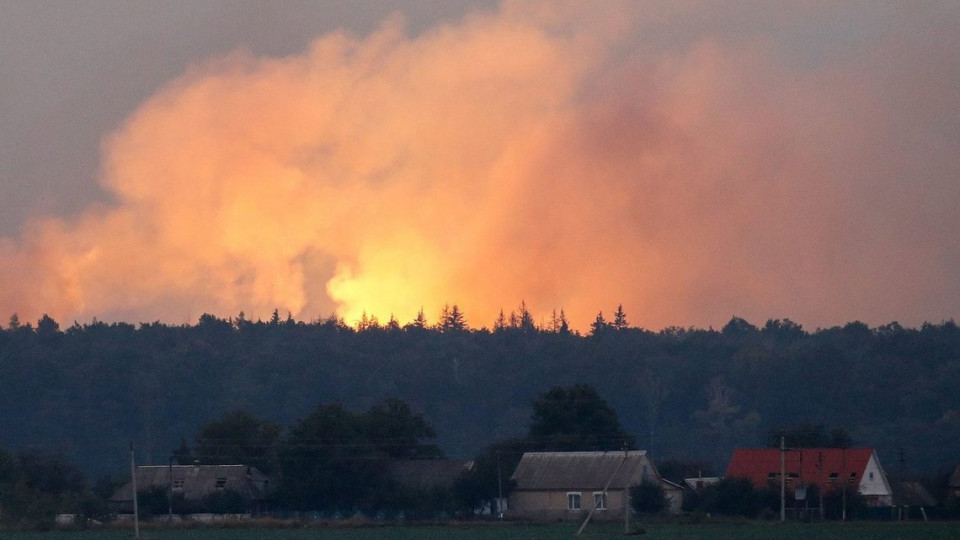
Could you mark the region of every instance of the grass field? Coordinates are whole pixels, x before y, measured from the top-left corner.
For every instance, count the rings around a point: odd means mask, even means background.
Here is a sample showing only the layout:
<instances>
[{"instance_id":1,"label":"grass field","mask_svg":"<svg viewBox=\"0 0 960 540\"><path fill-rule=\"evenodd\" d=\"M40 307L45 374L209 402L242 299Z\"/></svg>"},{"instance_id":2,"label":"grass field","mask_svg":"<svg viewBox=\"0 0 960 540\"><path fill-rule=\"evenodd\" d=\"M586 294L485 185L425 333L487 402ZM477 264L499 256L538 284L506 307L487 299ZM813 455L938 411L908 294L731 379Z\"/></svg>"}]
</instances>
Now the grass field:
<instances>
[{"instance_id":1,"label":"grass field","mask_svg":"<svg viewBox=\"0 0 960 540\"><path fill-rule=\"evenodd\" d=\"M561 524L548 525L507 525L412 526L341 528L307 528L289 529L241 528L143 529L140 534L143 540L184 539L290 540L309 539L332 540L444 540L449 539L482 540L546 540L575 538L576 526ZM664 524L644 525L645 534L634 538L681 540L708 539L714 540L809 539L837 540L854 539L891 540L960 539L960 523L879 523L875 522L806 524L798 523L785 524L762 522L716 524ZM74 540L117 540L133 538L133 529L109 529L94 531L61 531L26 533L0 532L0 538L14 540L43 539ZM594 525L587 528L581 537L591 539L624 537L622 525Z\"/></svg>"}]
</instances>

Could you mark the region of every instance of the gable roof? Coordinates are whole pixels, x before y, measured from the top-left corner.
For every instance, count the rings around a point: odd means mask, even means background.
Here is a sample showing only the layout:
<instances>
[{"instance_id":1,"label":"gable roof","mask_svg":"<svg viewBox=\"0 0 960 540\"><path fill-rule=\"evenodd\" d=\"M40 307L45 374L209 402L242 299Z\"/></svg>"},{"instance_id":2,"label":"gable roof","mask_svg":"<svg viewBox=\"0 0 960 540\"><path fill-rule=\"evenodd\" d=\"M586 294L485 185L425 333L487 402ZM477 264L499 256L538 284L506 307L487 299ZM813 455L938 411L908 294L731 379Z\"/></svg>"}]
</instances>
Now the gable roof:
<instances>
[{"instance_id":1,"label":"gable roof","mask_svg":"<svg viewBox=\"0 0 960 540\"><path fill-rule=\"evenodd\" d=\"M199 500L219 490L231 490L239 493L247 500L263 500L269 478L254 467L242 465L159 465L157 466L138 466L136 472L137 490L142 491L157 487L166 489L172 485L182 484L175 492L182 493L187 500ZM132 484L128 482L116 490L110 500L115 502L132 501Z\"/></svg>"},{"instance_id":2,"label":"gable roof","mask_svg":"<svg viewBox=\"0 0 960 540\"><path fill-rule=\"evenodd\" d=\"M659 475L647 457L645 451L613 451L609 452L528 452L523 455L512 477L517 483L517 490L601 489L610 481L610 489L624 489L647 478L653 481L659 481Z\"/></svg>"},{"instance_id":3,"label":"gable roof","mask_svg":"<svg viewBox=\"0 0 960 540\"><path fill-rule=\"evenodd\" d=\"M691 477L683 480L685 486L695 491L701 490L707 487L715 484L720 481L720 477Z\"/></svg>"},{"instance_id":4,"label":"gable roof","mask_svg":"<svg viewBox=\"0 0 960 540\"><path fill-rule=\"evenodd\" d=\"M949 484L948 482L949 487L954 488L960 488L960 464L954 470L949 479Z\"/></svg>"},{"instance_id":5,"label":"gable roof","mask_svg":"<svg viewBox=\"0 0 960 540\"><path fill-rule=\"evenodd\" d=\"M893 489L894 499L897 505L906 506L919 506L932 507L936 506L937 501L925 488L920 482L914 481L904 481L892 485Z\"/></svg>"},{"instance_id":6,"label":"gable roof","mask_svg":"<svg viewBox=\"0 0 960 540\"><path fill-rule=\"evenodd\" d=\"M403 486L417 489L446 488L452 487L462 473L473 469L473 461L436 459L437 460L399 460L388 462L388 474L391 479Z\"/></svg>"},{"instance_id":7,"label":"gable roof","mask_svg":"<svg viewBox=\"0 0 960 540\"><path fill-rule=\"evenodd\" d=\"M829 448L805 448L788 450L784 454L784 466L788 478L806 484L831 485L830 478L835 473L835 481L845 476L846 480L859 485L865 470L875 452L870 448L853 448L849 449ZM779 483L781 452L779 448L763 448L761 449L735 449L725 476L729 478L747 478L758 488L772 481Z\"/></svg>"}]
</instances>

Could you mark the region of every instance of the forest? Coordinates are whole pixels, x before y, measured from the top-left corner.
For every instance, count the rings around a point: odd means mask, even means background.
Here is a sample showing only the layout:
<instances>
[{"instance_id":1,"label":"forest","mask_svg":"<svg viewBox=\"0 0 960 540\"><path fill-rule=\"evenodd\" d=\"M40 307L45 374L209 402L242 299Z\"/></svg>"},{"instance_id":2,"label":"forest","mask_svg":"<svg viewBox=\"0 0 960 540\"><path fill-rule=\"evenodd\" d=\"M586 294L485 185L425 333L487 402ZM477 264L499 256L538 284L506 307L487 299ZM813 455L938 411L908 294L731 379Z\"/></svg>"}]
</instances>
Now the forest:
<instances>
[{"instance_id":1,"label":"forest","mask_svg":"<svg viewBox=\"0 0 960 540\"><path fill-rule=\"evenodd\" d=\"M578 384L593 386L615 411L632 445L649 451L655 462L673 460L708 463L721 473L734 447L764 446L771 431L804 423L844 429L854 446L875 446L888 475L935 475L952 469L960 460L960 332L953 320L909 329L894 323L872 328L860 322L809 331L787 319L768 320L760 327L735 316L722 329L674 328L652 331L631 326L621 307L608 321L601 313L586 334L569 330L562 312L545 325L536 325L522 303L519 310L498 318L491 327L472 328L457 306L445 308L433 325L422 314L408 326L365 317L353 326L333 317L304 323L276 314L266 321L203 315L195 325L107 323L97 321L65 327L46 315L35 323L23 323L14 315L0 334L0 447L13 451L30 450L63 456L90 477L123 477L131 441L137 450L139 464L165 464L185 441L192 441L203 424L240 409L282 428L299 424L322 404L334 404L348 410L367 410L392 398L400 399L427 422L437 435L432 441L446 457L472 459L496 442L526 435L531 425L533 398L553 387Z\"/></svg>"}]
</instances>

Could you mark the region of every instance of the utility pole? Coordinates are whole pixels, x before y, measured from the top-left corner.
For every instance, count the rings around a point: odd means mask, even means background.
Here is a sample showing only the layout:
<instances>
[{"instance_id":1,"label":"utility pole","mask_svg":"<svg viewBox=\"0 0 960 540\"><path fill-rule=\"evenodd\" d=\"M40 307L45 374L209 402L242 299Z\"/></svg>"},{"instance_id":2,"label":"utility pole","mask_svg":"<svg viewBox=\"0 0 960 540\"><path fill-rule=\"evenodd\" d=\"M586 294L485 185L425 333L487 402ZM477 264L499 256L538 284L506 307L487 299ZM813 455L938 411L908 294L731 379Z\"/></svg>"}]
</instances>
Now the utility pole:
<instances>
[{"instance_id":1,"label":"utility pole","mask_svg":"<svg viewBox=\"0 0 960 540\"><path fill-rule=\"evenodd\" d=\"M498 499L496 504L497 508L498 518L501 519L503 518L503 501L502 484L501 461L501 452L499 449L496 451L497 457L498 487Z\"/></svg>"},{"instance_id":2,"label":"utility pole","mask_svg":"<svg viewBox=\"0 0 960 540\"><path fill-rule=\"evenodd\" d=\"M173 479L173 473L172 464L174 458L172 454L168 459L168 488L167 492L168 504L168 524L172 522L172 501Z\"/></svg>"},{"instance_id":3,"label":"utility pole","mask_svg":"<svg viewBox=\"0 0 960 540\"><path fill-rule=\"evenodd\" d=\"M804 502L803 519L808 520L809 499L806 495L806 484L804 483L803 470L803 452L802 448L799 452L799 480L797 488L795 491L795 499L798 492L802 489L803 498ZM795 510L795 516L799 509L797 504L794 505L798 507Z\"/></svg>"},{"instance_id":4,"label":"utility pole","mask_svg":"<svg viewBox=\"0 0 960 540\"><path fill-rule=\"evenodd\" d=\"M823 492L824 490L823 475L823 454L821 450L818 454L818 480L819 506L820 520L823 521L824 519Z\"/></svg>"},{"instance_id":5,"label":"utility pole","mask_svg":"<svg viewBox=\"0 0 960 540\"><path fill-rule=\"evenodd\" d=\"M846 490L848 479L845 477L847 476L846 469L846 459L845 455L846 450L846 446L842 446L842 478L841 476L842 483L842 521L845 522L846 520L846 510L847 506L846 499Z\"/></svg>"},{"instance_id":6,"label":"utility pole","mask_svg":"<svg viewBox=\"0 0 960 540\"><path fill-rule=\"evenodd\" d=\"M623 458L619 463L611 475L606 482L601 493L601 500L606 501L606 495L612 482L619 471L628 459L629 455L625 448ZM625 516L625 527L629 527L629 486L623 486L623 500ZM574 536L579 536L588 524L597 509L596 501Z\"/></svg>"},{"instance_id":7,"label":"utility pole","mask_svg":"<svg viewBox=\"0 0 960 540\"><path fill-rule=\"evenodd\" d=\"M785 522L786 513L785 512L785 437L781 435L780 448L780 522Z\"/></svg>"},{"instance_id":8,"label":"utility pole","mask_svg":"<svg viewBox=\"0 0 960 540\"><path fill-rule=\"evenodd\" d=\"M135 536L135 540L140 540L139 527L139 517L137 495L136 470L133 444L131 440L130 445L130 460L131 482L133 505L134 518Z\"/></svg>"},{"instance_id":9,"label":"utility pole","mask_svg":"<svg viewBox=\"0 0 960 540\"><path fill-rule=\"evenodd\" d=\"M903 488L905 480L905 460L903 447L899 448L899 490L896 490L895 493L902 493L904 492ZM904 506L902 501L894 501L898 508L898 521L903 521L903 512Z\"/></svg>"}]
</instances>

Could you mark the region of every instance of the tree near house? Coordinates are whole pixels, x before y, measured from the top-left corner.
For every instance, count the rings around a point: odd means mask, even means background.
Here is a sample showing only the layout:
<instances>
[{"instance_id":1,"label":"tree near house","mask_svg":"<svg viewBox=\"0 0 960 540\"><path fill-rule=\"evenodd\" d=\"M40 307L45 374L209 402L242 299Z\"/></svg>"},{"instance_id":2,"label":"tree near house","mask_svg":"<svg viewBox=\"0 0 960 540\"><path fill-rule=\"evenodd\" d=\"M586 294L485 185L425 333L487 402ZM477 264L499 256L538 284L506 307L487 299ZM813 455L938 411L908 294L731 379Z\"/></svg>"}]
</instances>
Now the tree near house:
<instances>
[{"instance_id":1,"label":"tree near house","mask_svg":"<svg viewBox=\"0 0 960 540\"><path fill-rule=\"evenodd\" d=\"M57 454L49 454L36 451L23 451L14 455L0 448L0 528L9 527L19 529L50 528L58 512L73 513L89 518L103 519L105 511L103 502L90 491L80 470Z\"/></svg>"},{"instance_id":2,"label":"tree near house","mask_svg":"<svg viewBox=\"0 0 960 540\"><path fill-rule=\"evenodd\" d=\"M253 466L268 475L276 469L276 455L282 427L271 422L257 418L252 414L242 410L236 410L204 425L199 431L194 449L193 458L201 464L240 464ZM183 452L182 448L176 452L182 456Z\"/></svg>"},{"instance_id":3,"label":"tree near house","mask_svg":"<svg viewBox=\"0 0 960 540\"><path fill-rule=\"evenodd\" d=\"M501 497L507 498L516 486L516 482L510 478L524 452L530 450L531 445L527 439L513 438L498 441L488 446L481 454L474 458L474 467L462 475L455 486L455 493L464 508L479 509L488 506L493 510L497 509L496 500Z\"/></svg>"},{"instance_id":4,"label":"tree near house","mask_svg":"<svg viewBox=\"0 0 960 540\"><path fill-rule=\"evenodd\" d=\"M443 457L434 441L435 432L419 413L414 413L404 401L390 398L361 413L349 411L339 404L321 404L306 418L291 429L288 437L283 441L280 459L283 476L279 491L280 500L287 508L303 510L337 510L349 512L360 510L372 512L391 507L392 492L386 464L392 459L435 458Z\"/></svg>"},{"instance_id":5,"label":"tree near house","mask_svg":"<svg viewBox=\"0 0 960 540\"><path fill-rule=\"evenodd\" d=\"M639 514L659 513L663 511L667 508L667 499L663 488L661 484L656 482L645 481L631 486L629 491L630 501L630 505L633 511Z\"/></svg>"},{"instance_id":6,"label":"tree near house","mask_svg":"<svg viewBox=\"0 0 960 540\"><path fill-rule=\"evenodd\" d=\"M389 398L373 406L358 418L360 429L382 455L394 459L437 459L443 456L440 448L433 442L436 438L435 430L424 420L423 415L413 411L408 404L398 398Z\"/></svg>"},{"instance_id":7,"label":"tree near house","mask_svg":"<svg viewBox=\"0 0 960 540\"><path fill-rule=\"evenodd\" d=\"M516 485L510 478L525 452L546 451L592 451L636 449L635 441L621 426L614 410L599 395L595 389L588 385L578 384L567 387L555 387L540 394L533 402L534 412L527 436L502 440L490 445L474 459L474 468L462 478L457 487L459 497L466 502L465 507L478 508L488 503L493 510L498 496L507 497Z\"/></svg>"},{"instance_id":8,"label":"tree near house","mask_svg":"<svg viewBox=\"0 0 960 540\"><path fill-rule=\"evenodd\" d=\"M767 435L767 448L779 448L782 436L786 447L791 448L849 448L853 443L848 431L839 427L828 430L823 424L812 424L807 421L785 429L774 429L769 431Z\"/></svg>"},{"instance_id":9,"label":"tree near house","mask_svg":"<svg viewBox=\"0 0 960 540\"><path fill-rule=\"evenodd\" d=\"M555 387L541 394L533 403L534 412L527 439L534 449L546 451L591 451L636 449L635 439L624 431L615 412L593 387L581 383L567 387Z\"/></svg>"}]
</instances>

